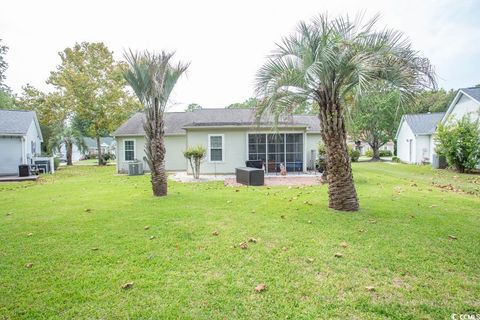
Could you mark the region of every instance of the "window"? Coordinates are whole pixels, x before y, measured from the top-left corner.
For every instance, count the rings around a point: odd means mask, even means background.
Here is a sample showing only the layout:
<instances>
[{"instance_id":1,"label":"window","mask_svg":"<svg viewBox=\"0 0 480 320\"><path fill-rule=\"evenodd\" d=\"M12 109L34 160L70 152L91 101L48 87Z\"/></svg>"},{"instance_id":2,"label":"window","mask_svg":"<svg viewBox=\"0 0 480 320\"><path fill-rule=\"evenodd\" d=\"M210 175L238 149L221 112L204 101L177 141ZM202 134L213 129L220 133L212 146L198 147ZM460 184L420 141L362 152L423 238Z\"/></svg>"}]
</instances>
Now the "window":
<instances>
[{"instance_id":1,"label":"window","mask_svg":"<svg viewBox=\"0 0 480 320\"><path fill-rule=\"evenodd\" d=\"M125 161L133 161L135 158L135 141L133 140L125 140L124 143Z\"/></svg>"},{"instance_id":2,"label":"window","mask_svg":"<svg viewBox=\"0 0 480 320\"><path fill-rule=\"evenodd\" d=\"M267 172L280 172L280 164L282 163L286 166L287 172L299 172L303 171L304 152L303 133L293 133L259 134L256 133L252 134L248 134L248 160L263 160L266 166Z\"/></svg>"},{"instance_id":3,"label":"window","mask_svg":"<svg viewBox=\"0 0 480 320\"><path fill-rule=\"evenodd\" d=\"M222 135L209 135L209 161L212 162L223 162L224 160L224 155L223 144L224 136Z\"/></svg>"}]
</instances>

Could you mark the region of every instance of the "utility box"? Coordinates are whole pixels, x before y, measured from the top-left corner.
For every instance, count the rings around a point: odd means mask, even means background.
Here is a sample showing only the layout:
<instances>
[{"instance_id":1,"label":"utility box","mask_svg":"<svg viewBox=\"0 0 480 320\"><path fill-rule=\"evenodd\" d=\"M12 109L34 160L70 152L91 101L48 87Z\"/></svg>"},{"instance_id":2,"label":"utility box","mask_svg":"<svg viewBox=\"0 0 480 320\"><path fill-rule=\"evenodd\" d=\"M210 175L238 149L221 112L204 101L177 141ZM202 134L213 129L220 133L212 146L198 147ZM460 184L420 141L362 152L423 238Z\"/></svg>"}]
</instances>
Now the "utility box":
<instances>
[{"instance_id":1,"label":"utility box","mask_svg":"<svg viewBox=\"0 0 480 320\"><path fill-rule=\"evenodd\" d=\"M143 167L143 163L138 161L139 162L133 162L128 164L128 174L129 176L142 175L144 174Z\"/></svg>"},{"instance_id":2,"label":"utility box","mask_svg":"<svg viewBox=\"0 0 480 320\"><path fill-rule=\"evenodd\" d=\"M434 154L432 158L432 167L436 169L445 169L447 166L446 158L443 156L439 156L435 154Z\"/></svg>"}]
</instances>

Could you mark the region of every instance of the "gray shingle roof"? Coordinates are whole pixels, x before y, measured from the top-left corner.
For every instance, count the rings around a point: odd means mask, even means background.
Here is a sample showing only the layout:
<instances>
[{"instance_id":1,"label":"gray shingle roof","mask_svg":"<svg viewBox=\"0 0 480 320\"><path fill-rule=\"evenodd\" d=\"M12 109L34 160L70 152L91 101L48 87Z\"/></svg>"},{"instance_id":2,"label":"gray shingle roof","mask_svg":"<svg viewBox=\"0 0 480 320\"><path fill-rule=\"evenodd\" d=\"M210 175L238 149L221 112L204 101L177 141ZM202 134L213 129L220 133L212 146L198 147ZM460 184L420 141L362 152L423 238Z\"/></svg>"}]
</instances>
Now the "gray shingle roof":
<instances>
[{"instance_id":1,"label":"gray shingle roof","mask_svg":"<svg viewBox=\"0 0 480 320\"><path fill-rule=\"evenodd\" d=\"M442 119L445 113L437 113L415 114L408 114L403 116L406 122L407 122L414 134L433 134L435 131L437 125Z\"/></svg>"},{"instance_id":2,"label":"gray shingle roof","mask_svg":"<svg viewBox=\"0 0 480 320\"><path fill-rule=\"evenodd\" d=\"M165 135L182 135L186 133L184 128L195 127L235 126L253 127L258 125L255 119L253 110L249 109L203 109L190 112L178 112L166 113L165 118ZM320 125L318 117L306 115L295 115L278 123L278 127L286 127L297 126L306 127L308 132L320 132ZM144 135L143 124L145 117L143 113L136 113L115 131L114 136ZM267 125L272 126L274 122L267 119L262 119L260 125Z\"/></svg>"},{"instance_id":3,"label":"gray shingle roof","mask_svg":"<svg viewBox=\"0 0 480 320\"><path fill-rule=\"evenodd\" d=\"M32 121L39 125L36 119L36 115L34 111L12 110L0 110L0 135L25 135L30 127ZM40 135L41 138L41 132Z\"/></svg>"},{"instance_id":4,"label":"gray shingle roof","mask_svg":"<svg viewBox=\"0 0 480 320\"><path fill-rule=\"evenodd\" d=\"M473 98L479 102L480 102L480 87L473 87L471 88L467 88L459 89L464 92Z\"/></svg>"}]
</instances>

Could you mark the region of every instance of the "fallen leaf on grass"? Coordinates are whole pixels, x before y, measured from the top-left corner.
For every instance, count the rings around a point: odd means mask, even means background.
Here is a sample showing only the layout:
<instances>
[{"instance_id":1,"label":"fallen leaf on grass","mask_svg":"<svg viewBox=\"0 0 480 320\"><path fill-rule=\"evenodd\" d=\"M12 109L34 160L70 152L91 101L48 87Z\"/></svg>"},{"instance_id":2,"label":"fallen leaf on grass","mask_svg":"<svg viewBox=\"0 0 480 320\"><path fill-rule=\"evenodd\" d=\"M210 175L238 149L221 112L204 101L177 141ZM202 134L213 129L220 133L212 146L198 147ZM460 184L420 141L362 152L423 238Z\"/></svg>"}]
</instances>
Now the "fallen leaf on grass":
<instances>
[{"instance_id":1,"label":"fallen leaf on grass","mask_svg":"<svg viewBox=\"0 0 480 320\"><path fill-rule=\"evenodd\" d=\"M313 263L314 261L315 260L311 258L307 258L306 261L308 263Z\"/></svg>"},{"instance_id":2,"label":"fallen leaf on grass","mask_svg":"<svg viewBox=\"0 0 480 320\"><path fill-rule=\"evenodd\" d=\"M149 226L145 226L144 229L145 230L149 230L151 228Z\"/></svg>"},{"instance_id":3,"label":"fallen leaf on grass","mask_svg":"<svg viewBox=\"0 0 480 320\"><path fill-rule=\"evenodd\" d=\"M11 214L13 213L9 212L5 214L7 215L5 216L8 216L13 215Z\"/></svg>"},{"instance_id":4,"label":"fallen leaf on grass","mask_svg":"<svg viewBox=\"0 0 480 320\"><path fill-rule=\"evenodd\" d=\"M130 289L133 287L134 283L135 282L128 282L124 284L120 287L125 290Z\"/></svg>"},{"instance_id":5,"label":"fallen leaf on grass","mask_svg":"<svg viewBox=\"0 0 480 320\"><path fill-rule=\"evenodd\" d=\"M93 251L97 251L100 249L98 247L94 247L90 249Z\"/></svg>"},{"instance_id":6,"label":"fallen leaf on grass","mask_svg":"<svg viewBox=\"0 0 480 320\"><path fill-rule=\"evenodd\" d=\"M255 287L255 291L258 293L259 293L266 290L266 285L264 284L259 284Z\"/></svg>"},{"instance_id":7,"label":"fallen leaf on grass","mask_svg":"<svg viewBox=\"0 0 480 320\"><path fill-rule=\"evenodd\" d=\"M312 221L310 220L306 221L310 224L312 224Z\"/></svg>"},{"instance_id":8,"label":"fallen leaf on grass","mask_svg":"<svg viewBox=\"0 0 480 320\"><path fill-rule=\"evenodd\" d=\"M233 202L231 200L227 200L227 204L229 204Z\"/></svg>"},{"instance_id":9,"label":"fallen leaf on grass","mask_svg":"<svg viewBox=\"0 0 480 320\"><path fill-rule=\"evenodd\" d=\"M150 236L150 238L148 239L152 240L156 238L155 236Z\"/></svg>"},{"instance_id":10,"label":"fallen leaf on grass","mask_svg":"<svg viewBox=\"0 0 480 320\"><path fill-rule=\"evenodd\" d=\"M437 205L430 205L429 208L433 208L437 207Z\"/></svg>"},{"instance_id":11,"label":"fallen leaf on grass","mask_svg":"<svg viewBox=\"0 0 480 320\"><path fill-rule=\"evenodd\" d=\"M287 217L285 215L281 215L281 218L284 219Z\"/></svg>"},{"instance_id":12,"label":"fallen leaf on grass","mask_svg":"<svg viewBox=\"0 0 480 320\"><path fill-rule=\"evenodd\" d=\"M86 211L84 212L90 212L93 210L89 208L88 208L84 210Z\"/></svg>"},{"instance_id":13,"label":"fallen leaf on grass","mask_svg":"<svg viewBox=\"0 0 480 320\"><path fill-rule=\"evenodd\" d=\"M376 290L374 286L367 286L364 288L368 291L372 292Z\"/></svg>"},{"instance_id":14,"label":"fallen leaf on grass","mask_svg":"<svg viewBox=\"0 0 480 320\"><path fill-rule=\"evenodd\" d=\"M244 250L248 248L248 246L246 242L243 242L239 244L239 247Z\"/></svg>"},{"instance_id":15,"label":"fallen leaf on grass","mask_svg":"<svg viewBox=\"0 0 480 320\"><path fill-rule=\"evenodd\" d=\"M452 240L457 240L457 237L454 235L449 235L448 238Z\"/></svg>"},{"instance_id":16,"label":"fallen leaf on grass","mask_svg":"<svg viewBox=\"0 0 480 320\"><path fill-rule=\"evenodd\" d=\"M219 232L217 231L215 231L213 232L212 233L213 236L218 236L219 234Z\"/></svg>"},{"instance_id":17,"label":"fallen leaf on grass","mask_svg":"<svg viewBox=\"0 0 480 320\"><path fill-rule=\"evenodd\" d=\"M344 248L348 247L348 244L344 241L340 243L340 245L343 249Z\"/></svg>"},{"instance_id":18,"label":"fallen leaf on grass","mask_svg":"<svg viewBox=\"0 0 480 320\"><path fill-rule=\"evenodd\" d=\"M343 254L342 254L338 252L337 253L336 252L334 256L337 258L339 258L343 257Z\"/></svg>"},{"instance_id":19,"label":"fallen leaf on grass","mask_svg":"<svg viewBox=\"0 0 480 320\"><path fill-rule=\"evenodd\" d=\"M255 213L257 211L254 209L250 212Z\"/></svg>"},{"instance_id":20,"label":"fallen leaf on grass","mask_svg":"<svg viewBox=\"0 0 480 320\"><path fill-rule=\"evenodd\" d=\"M248 241L249 242L253 243L257 243L257 239L253 238L249 238Z\"/></svg>"},{"instance_id":21,"label":"fallen leaf on grass","mask_svg":"<svg viewBox=\"0 0 480 320\"><path fill-rule=\"evenodd\" d=\"M29 237L33 236L33 233L28 233L27 236Z\"/></svg>"},{"instance_id":22,"label":"fallen leaf on grass","mask_svg":"<svg viewBox=\"0 0 480 320\"><path fill-rule=\"evenodd\" d=\"M374 224L376 224L378 222L374 219L369 219L369 223Z\"/></svg>"},{"instance_id":23,"label":"fallen leaf on grass","mask_svg":"<svg viewBox=\"0 0 480 320\"><path fill-rule=\"evenodd\" d=\"M27 268L32 268L33 267L33 263L28 263L24 266Z\"/></svg>"}]
</instances>

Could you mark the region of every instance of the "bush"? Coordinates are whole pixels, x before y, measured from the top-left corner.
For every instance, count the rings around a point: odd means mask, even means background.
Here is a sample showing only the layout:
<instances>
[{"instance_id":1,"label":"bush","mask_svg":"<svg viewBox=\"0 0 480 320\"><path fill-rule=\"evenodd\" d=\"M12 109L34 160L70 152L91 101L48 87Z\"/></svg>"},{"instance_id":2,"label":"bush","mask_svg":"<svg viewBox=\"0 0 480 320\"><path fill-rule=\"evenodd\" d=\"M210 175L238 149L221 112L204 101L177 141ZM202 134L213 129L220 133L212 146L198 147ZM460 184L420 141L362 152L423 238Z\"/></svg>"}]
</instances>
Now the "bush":
<instances>
[{"instance_id":1,"label":"bush","mask_svg":"<svg viewBox=\"0 0 480 320\"><path fill-rule=\"evenodd\" d=\"M392 157L392 152L389 150L379 150L379 156L382 157Z\"/></svg>"},{"instance_id":2,"label":"bush","mask_svg":"<svg viewBox=\"0 0 480 320\"><path fill-rule=\"evenodd\" d=\"M349 148L349 155L352 162L356 162L358 161L360 156L360 152L357 150L353 148Z\"/></svg>"},{"instance_id":3,"label":"bush","mask_svg":"<svg viewBox=\"0 0 480 320\"><path fill-rule=\"evenodd\" d=\"M373 158L373 151L372 149L368 149L365 153L365 156Z\"/></svg>"},{"instance_id":4,"label":"bush","mask_svg":"<svg viewBox=\"0 0 480 320\"><path fill-rule=\"evenodd\" d=\"M60 165L60 159L58 157L54 157L54 170L57 170Z\"/></svg>"},{"instance_id":5,"label":"bush","mask_svg":"<svg viewBox=\"0 0 480 320\"><path fill-rule=\"evenodd\" d=\"M440 124L437 129L436 138L438 142L436 149L437 154L445 157L449 166L456 168L460 172L468 172L475 168L479 164L480 158L480 127L479 120L471 122L467 116L465 116L457 122L450 122L446 124Z\"/></svg>"},{"instance_id":6,"label":"bush","mask_svg":"<svg viewBox=\"0 0 480 320\"><path fill-rule=\"evenodd\" d=\"M392 157L392 162L400 163L401 161L399 157L395 156Z\"/></svg>"},{"instance_id":7,"label":"bush","mask_svg":"<svg viewBox=\"0 0 480 320\"><path fill-rule=\"evenodd\" d=\"M206 154L206 149L202 146L198 146L194 147L190 147L186 149L183 153L185 158L189 160L190 166L191 166L193 175L195 179L198 179L200 174L200 164L201 162L204 158Z\"/></svg>"},{"instance_id":8,"label":"bush","mask_svg":"<svg viewBox=\"0 0 480 320\"><path fill-rule=\"evenodd\" d=\"M318 145L318 157L321 158L319 157L324 157L326 154L326 149L325 145L321 142L319 142Z\"/></svg>"}]
</instances>

